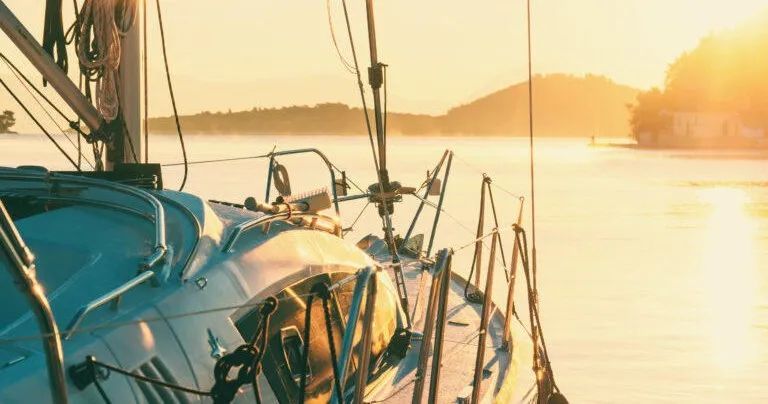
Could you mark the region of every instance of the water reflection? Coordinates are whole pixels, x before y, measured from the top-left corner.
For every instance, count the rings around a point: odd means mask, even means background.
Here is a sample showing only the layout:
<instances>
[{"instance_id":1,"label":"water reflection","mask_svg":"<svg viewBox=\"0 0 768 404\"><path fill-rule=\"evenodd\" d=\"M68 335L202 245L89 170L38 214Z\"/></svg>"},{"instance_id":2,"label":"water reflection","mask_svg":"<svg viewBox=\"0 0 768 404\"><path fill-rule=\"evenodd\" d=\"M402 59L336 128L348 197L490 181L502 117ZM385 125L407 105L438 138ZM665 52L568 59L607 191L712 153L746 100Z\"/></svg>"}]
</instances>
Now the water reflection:
<instances>
[{"instance_id":1,"label":"water reflection","mask_svg":"<svg viewBox=\"0 0 768 404\"><path fill-rule=\"evenodd\" d=\"M757 265L755 238L757 227L748 210L750 199L745 189L731 188L707 188L699 191L699 199L708 209L702 265L703 285L703 316L706 335L710 338L712 360L717 367L724 370L734 370L742 367L759 355L759 345L752 325L756 318L756 309L759 297L759 275Z\"/></svg>"}]
</instances>

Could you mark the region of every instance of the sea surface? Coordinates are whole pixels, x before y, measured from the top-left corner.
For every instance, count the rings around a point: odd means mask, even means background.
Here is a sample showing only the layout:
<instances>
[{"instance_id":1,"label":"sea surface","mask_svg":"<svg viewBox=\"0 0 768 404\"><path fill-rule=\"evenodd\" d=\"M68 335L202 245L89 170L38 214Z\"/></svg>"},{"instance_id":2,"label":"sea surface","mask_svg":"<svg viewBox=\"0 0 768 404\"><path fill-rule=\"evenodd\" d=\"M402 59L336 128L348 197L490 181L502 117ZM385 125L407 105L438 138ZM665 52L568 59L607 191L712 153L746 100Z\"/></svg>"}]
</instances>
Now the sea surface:
<instances>
[{"instance_id":1,"label":"sea surface","mask_svg":"<svg viewBox=\"0 0 768 404\"><path fill-rule=\"evenodd\" d=\"M589 146L585 139L544 139L536 141L536 226L541 314L558 385L573 403L768 403L768 159L741 153L649 151ZM477 138L421 138L391 137L388 156L391 178L409 186L419 187L446 147L456 152L447 186L447 199L435 246L457 248L473 241L477 220L482 173L491 175L507 260L513 247L509 224L515 222L520 195L526 198L523 224L531 237L528 148L526 139ZM366 137L304 136L196 136L186 136L190 161L261 155L273 149L319 148L362 189L375 180L371 151ZM266 159L255 159L216 164L192 164L185 190L213 199L241 202L248 196L265 197ZM35 135L0 136L0 165L36 164L66 170L67 163L44 137ZM327 170L314 155L284 157L279 160L288 168L294 193L328 185ZM177 137L151 136L150 159L155 162L174 163L182 161ZM368 207L347 237L354 241L369 233L380 233L381 223L373 207ZM419 201L409 197L396 207L394 221L397 233L404 233ZM366 203L358 201L342 204L344 226L350 226ZM182 172L180 165L164 168L164 181L168 188L178 187ZM454 270L468 272L472 248L459 250ZM418 230L427 231L435 210L427 207ZM499 269L495 296L503 305L505 284ZM524 282L518 282L517 300L525 299ZM68 151L74 148L60 137Z\"/></svg>"}]
</instances>

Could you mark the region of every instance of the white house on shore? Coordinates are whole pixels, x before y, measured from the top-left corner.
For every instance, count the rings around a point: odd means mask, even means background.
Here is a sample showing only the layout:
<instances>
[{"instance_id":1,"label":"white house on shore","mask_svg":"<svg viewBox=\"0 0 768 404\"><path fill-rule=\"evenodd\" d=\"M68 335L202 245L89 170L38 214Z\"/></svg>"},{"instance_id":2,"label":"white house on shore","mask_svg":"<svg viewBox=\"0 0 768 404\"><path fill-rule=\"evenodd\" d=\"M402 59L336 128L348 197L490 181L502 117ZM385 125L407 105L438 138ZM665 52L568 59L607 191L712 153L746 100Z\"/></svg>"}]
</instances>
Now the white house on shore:
<instances>
[{"instance_id":1,"label":"white house on shore","mask_svg":"<svg viewBox=\"0 0 768 404\"><path fill-rule=\"evenodd\" d=\"M738 113L712 112L687 112L681 111L669 112L665 111L661 113L670 117L668 127L656 133L641 133L638 139L639 144L645 146L676 147L738 146L764 145L768 141L764 128L746 126Z\"/></svg>"}]
</instances>

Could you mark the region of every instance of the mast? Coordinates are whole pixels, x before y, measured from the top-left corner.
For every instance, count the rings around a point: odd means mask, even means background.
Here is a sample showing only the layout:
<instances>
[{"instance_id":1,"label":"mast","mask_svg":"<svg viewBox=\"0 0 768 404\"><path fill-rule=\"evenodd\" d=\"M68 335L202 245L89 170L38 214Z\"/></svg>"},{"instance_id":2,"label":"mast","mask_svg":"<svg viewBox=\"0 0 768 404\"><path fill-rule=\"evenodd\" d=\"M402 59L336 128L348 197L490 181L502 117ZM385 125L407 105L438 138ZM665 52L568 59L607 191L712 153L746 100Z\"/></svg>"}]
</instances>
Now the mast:
<instances>
[{"instance_id":1,"label":"mast","mask_svg":"<svg viewBox=\"0 0 768 404\"><path fill-rule=\"evenodd\" d=\"M383 83L383 71L384 65L378 61L377 47L373 9L373 0L366 0L366 7L371 67L369 67L369 83L372 89L374 105L374 112L378 151L379 157L379 173L383 189L388 192L390 186L388 173L386 164L387 160L386 145L386 134L384 130L384 118L382 108L380 89Z\"/></svg>"},{"instance_id":2,"label":"mast","mask_svg":"<svg viewBox=\"0 0 768 404\"><path fill-rule=\"evenodd\" d=\"M142 27L144 23L143 13L139 11L139 3L148 0L128 0L125 6L125 10L134 10L134 22L132 26L121 38L121 55L119 71L119 91L120 109L126 130L122 153L121 163L140 163L144 161L145 152L142 119L143 119L142 92L143 75L142 68ZM138 161L134 161L134 151Z\"/></svg>"}]
</instances>

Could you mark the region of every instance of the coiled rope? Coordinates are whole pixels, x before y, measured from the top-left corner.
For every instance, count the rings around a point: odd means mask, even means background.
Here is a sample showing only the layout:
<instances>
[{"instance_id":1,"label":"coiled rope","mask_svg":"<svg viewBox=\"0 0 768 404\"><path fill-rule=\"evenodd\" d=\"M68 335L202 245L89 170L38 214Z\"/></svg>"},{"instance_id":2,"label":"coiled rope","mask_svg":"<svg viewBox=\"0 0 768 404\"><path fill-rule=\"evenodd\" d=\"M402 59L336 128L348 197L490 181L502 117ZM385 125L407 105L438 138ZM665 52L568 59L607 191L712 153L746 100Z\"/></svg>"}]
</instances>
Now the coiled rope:
<instances>
[{"instance_id":1,"label":"coiled rope","mask_svg":"<svg viewBox=\"0 0 768 404\"><path fill-rule=\"evenodd\" d=\"M97 109L107 122L113 121L118 115L120 107L117 80L119 66L122 51L120 37L129 30L135 20L136 2L122 2L120 17L116 17L118 9L116 0L85 0L83 4L79 19L79 34L76 43L76 50L80 66L86 71L89 78L96 83L95 98ZM130 3L130 7L126 8L126 3Z\"/></svg>"},{"instance_id":2,"label":"coiled rope","mask_svg":"<svg viewBox=\"0 0 768 404\"><path fill-rule=\"evenodd\" d=\"M257 378L261 371L261 362L266 351L271 317L278 307L278 299L269 296L264 302L260 310L260 318L257 329L249 343L242 345L231 353L225 355L218 360L214 369L215 384L210 391L215 403L228 403L232 401L241 387L248 383L252 383L256 404L261 404L261 397ZM234 368L239 368L236 378L230 379L229 374Z\"/></svg>"}]
</instances>

